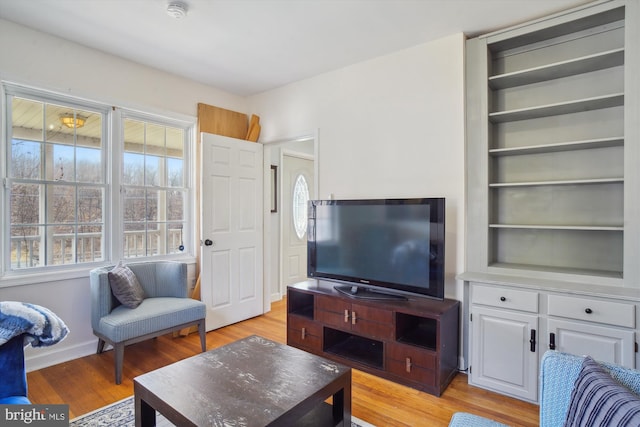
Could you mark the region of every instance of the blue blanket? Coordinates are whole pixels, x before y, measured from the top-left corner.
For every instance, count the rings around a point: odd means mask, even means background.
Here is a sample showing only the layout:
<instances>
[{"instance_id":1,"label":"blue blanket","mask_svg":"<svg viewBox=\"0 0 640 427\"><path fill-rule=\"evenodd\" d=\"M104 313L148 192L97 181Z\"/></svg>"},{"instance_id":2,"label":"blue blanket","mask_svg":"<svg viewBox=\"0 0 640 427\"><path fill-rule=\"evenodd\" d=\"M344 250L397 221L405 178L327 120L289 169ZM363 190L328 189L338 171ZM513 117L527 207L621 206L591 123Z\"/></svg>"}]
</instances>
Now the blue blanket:
<instances>
[{"instance_id":1,"label":"blue blanket","mask_svg":"<svg viewBox=\"0 0 640 427\"><path fill-rule=\"evenodd\" d=\"M62 340L68 334L69 330L63 321L56 315L48 309L38 305L27 303L11 301L0 301L0 345L2 345L14 337L24 335L24 346L30 344L34 347L50 346Z\"/></svg>"}]
</instances>

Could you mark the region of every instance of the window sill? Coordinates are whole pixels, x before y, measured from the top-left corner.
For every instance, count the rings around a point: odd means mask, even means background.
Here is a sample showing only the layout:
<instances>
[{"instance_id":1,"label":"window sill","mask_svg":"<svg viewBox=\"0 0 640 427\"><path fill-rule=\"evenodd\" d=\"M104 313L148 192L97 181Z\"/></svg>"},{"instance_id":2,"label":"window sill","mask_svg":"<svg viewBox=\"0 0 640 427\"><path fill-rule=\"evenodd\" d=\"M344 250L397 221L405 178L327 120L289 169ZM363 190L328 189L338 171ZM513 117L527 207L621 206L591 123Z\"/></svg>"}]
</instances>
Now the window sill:
<instances>
[{"instance_id":1,"label":"window sill","mask_svg":"<svg viewBox=\"0 0 640 427\"><path fill-rule=\"evenodd\" d=\"M15 271L6 274L0 278L0 288L5 288L17 286L39 284L43 283L77 279L88 278L91 270L100 266L115 265L117 262L110 262L86 264L62 269L52 268L40 268L35 271L35 269L30 271ZM165 260L172 261L180 261L189 264L196 263L196 258L189 255L182 255L173 257L134 259L124 260L124 264L128 263Z\"/></svg>"}]
</instances>

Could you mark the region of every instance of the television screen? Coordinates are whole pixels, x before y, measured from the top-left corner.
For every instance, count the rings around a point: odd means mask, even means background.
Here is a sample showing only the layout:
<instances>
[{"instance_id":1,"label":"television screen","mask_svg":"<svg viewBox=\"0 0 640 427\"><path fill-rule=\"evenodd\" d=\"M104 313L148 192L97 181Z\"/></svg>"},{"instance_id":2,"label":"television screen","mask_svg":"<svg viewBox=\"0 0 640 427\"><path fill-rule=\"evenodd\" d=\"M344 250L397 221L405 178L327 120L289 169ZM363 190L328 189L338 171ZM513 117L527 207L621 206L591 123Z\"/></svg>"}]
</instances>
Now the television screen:
<instances>
[{"instance_id":1,"label":"television screen","mask_svg":"<svg viewBox=\"0 0 640 427\"><path fill-rule=\"evenodd\" d=\"M355 284L392 290L417 293L441 299L444 294L444 198L423 198L419 199L343 200L323 200L311 201L309 209L308 258L308 277L331 279Z\"/></svg>"}]
</instances>

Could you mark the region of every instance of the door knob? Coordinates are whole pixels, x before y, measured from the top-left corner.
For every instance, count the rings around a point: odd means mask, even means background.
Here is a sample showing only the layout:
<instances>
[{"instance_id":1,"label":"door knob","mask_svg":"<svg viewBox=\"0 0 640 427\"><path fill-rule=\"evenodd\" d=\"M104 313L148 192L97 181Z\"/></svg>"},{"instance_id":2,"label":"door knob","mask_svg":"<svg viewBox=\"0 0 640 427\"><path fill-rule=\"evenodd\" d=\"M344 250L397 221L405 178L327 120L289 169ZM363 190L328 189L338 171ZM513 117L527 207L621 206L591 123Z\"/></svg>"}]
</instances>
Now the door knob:
<instances>
[{"instance_id":1,"label":"door knob","mask_svg":"<svg viewBox=\"0 0 640 427\"><path fill-rule=\"evenodd\" d=\"M214 242L212 240L208 239L207 238L204 242L205 247L206 246L210 246L214 245Z\"/></svg>"}]
</instances>

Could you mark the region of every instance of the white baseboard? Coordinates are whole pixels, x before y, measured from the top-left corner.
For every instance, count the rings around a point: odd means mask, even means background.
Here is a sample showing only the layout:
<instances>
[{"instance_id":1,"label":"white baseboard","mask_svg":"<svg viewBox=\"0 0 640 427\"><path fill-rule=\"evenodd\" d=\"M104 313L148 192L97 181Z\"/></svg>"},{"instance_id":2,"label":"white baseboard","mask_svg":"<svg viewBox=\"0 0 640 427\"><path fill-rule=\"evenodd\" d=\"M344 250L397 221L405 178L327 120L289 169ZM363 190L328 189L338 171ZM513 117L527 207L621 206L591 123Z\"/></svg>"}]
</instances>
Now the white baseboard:
<instances>
[{"instance_id":1,"label":"white baseboard","mask_svg":"<svg viewBox=\"0 0 640 427\"><path fill-rule=\"evenodd\" d=\"M31 354L25 357L26 371L29 372L44 368L79 358L96 353L97 347L97 339L70 347L65 347L58 349L54 348L40 349L34 349L35 354Z\"/></svg>"}]
</instances>

